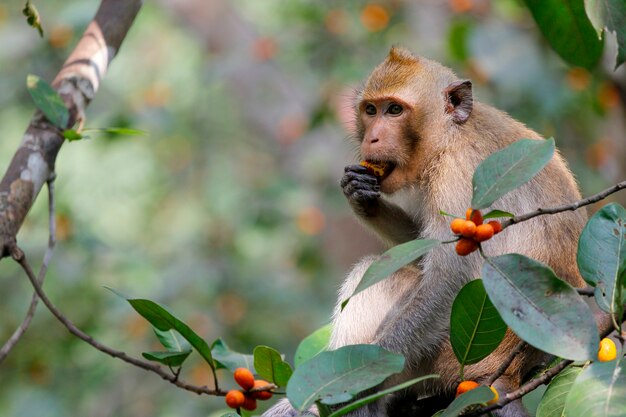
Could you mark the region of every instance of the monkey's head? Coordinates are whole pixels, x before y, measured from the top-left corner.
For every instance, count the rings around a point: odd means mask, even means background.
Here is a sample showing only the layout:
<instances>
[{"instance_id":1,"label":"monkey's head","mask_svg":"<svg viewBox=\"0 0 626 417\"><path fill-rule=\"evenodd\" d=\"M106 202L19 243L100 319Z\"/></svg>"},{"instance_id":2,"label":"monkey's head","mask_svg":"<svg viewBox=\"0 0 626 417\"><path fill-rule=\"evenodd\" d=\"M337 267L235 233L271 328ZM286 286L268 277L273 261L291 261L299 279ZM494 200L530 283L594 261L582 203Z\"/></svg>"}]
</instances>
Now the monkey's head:
<instances>
[{"instance_id":1,"label":"monkey's head","mask_svg":"<svg viewBox=\"0 0 626 417\"><path fill-rule=\"evenodd\" d=\"M388 162L389 168L380 179L381 190L386 193L393 193L401 189L419 184L434 159L450 145L448 141L469 120L473 105L471 82L459 80L451 70L435 62L414 55L404 48L393 47L385 60L375 68L365 83L363 90L357 95L356 112L357 137L360 143L361 158L373 162Z\"/></svg>"}]
</instances>

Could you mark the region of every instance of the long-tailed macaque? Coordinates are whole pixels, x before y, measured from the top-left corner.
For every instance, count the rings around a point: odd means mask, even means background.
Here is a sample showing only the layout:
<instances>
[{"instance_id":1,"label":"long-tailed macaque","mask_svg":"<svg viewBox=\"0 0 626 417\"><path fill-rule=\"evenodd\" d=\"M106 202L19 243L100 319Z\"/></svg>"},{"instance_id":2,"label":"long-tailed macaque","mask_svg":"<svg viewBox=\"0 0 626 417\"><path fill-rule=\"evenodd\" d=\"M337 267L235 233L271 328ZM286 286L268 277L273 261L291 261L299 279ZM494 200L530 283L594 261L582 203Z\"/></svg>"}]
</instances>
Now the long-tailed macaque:
<instances>
[{"instance_id":1,"label":"long-tailed macaque","mask_svg":"<svg viewBox=\"0 0 626 417\"><path fill-rule=\"evenodd\" d=\"M471 82L457 78L451 70L435 62L414 55L406 49L394 47L384 61L375 68L357 97L356 108L357 137L361 160L388 163L387 173L378 178L360 165L347 165L341 185L351 207L358 217L390 246L418 238L452 239L448 219L440 214L440 210L461 215L470 207L473 173L478 164L491 154L521 138L542 140L540 135L500 111L474 100ZM407 361L404 372L382 384L388 386L423 374L436 373L442 377L417 386L413 390L401 395L451 397L459 381L459 365L449 345L448 330L451 305L457 293L465 283L480 276L483 261L477 252L465 257L458 256L452 243L433 250L416 263L408 266L351 299L343 312L337 305L334 316L330 349L350 344L372 343L404 355ZM485 254L521 253L549 265L561 278L578 287L585 285L576 268L576 242L587 218L583 210L539 217L506 229L484 245ZM495 202L494 208L520 214L581 199L576 182L558 152L545 168L530 182ZM529 348L519 354L505 373L493 385L501 394L517 389L525 372L544 358L542 352ZM492 374L519 340L510 331L500 347L486 359L465 369L465 378L481 382ZM338 298L340 302L350 296L366 269L376 257L367 257L357 264L343 284ZM350 413L354 417L388 416L390 399L384 398ZM499 417L522 417L528 415L519 399L494 412ZM284 400L264 415L275 417L293 416L297 413Z\"/></svg>"}]
</instances>

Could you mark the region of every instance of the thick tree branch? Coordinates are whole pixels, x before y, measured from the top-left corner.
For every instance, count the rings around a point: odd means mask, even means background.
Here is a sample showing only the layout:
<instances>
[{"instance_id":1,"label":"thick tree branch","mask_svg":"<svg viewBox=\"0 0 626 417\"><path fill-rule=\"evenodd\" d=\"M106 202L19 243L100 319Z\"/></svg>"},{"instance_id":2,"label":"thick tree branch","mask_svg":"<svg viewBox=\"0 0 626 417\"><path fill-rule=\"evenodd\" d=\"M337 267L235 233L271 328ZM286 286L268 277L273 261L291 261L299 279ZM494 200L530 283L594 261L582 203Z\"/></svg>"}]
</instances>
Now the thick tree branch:
<instances>
[{"instance_id":1,"label":"thick tree branch","mask_svg":"<svg viewBox=\"0 0 626 417\"><path fill-rule=\"evenodd\" d=\"M48 245L37 279L38 283L42 285L44 279L50 262L52 257L54 247L56 243L55 199L54 198L54 177L48 181L48 190L49 200L48 198L49 234ZM14 332L0 350L0 364L7 357L9 353L28 329L34 315L39 299L36 292L34 292L26 315L19 327Z\"/></svg>"},{"instance_id":2,"label":"thick tree branch","mask_svg":"<svg viewBox=\"0 0 626 417\"><path fill-rule=\"evenodd\" d=\"M68 128L83 118L86 107L95 95L111 61L118 51L142 4L142 0L102 0L98 11L75 48L52 83L63 99L70 113ZM28 212L45 182L52 176L57 155L64 141L61 130L52 124L38 111L34 116L0 184L0 259L12 253L16 246L16 236Z\"/></svg>"},{"instance_id":3,"label":"thick tree branch","mask_svg":"<svg viewBox=\"0 0 626 417\"><path fill-rule=\"evenodd\" d=\"M30 281L38 296L51 313L66 327L69 332L98 350L111 356L142 369L152 372L158 375L163 379L173 384L182 389L193 392L197 394L207 394L217 396L223 396L227 393L220 390L212 390L205 386L202 387L188 384L178 379L178 375L173 375L165 371L159 366L153 363L134 358L121 351L113 349L99 342L79 329L66 317L59 311L46 295L34 274L22 250L16 247L12 255L14 259L18 262L26 273Z\"/></svg>"}]
</instances>

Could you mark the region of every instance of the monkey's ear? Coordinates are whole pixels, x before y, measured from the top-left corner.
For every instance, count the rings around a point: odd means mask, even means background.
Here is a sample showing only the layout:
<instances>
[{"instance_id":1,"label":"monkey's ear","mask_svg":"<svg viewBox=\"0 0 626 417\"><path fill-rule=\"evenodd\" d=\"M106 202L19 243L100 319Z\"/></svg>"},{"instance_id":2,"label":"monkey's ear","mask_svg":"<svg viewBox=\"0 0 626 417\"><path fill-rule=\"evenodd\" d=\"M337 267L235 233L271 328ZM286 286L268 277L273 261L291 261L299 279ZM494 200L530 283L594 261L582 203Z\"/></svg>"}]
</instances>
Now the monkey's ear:
<instances>
[{"instance_id":1,"label":"monkey's ear","mask_svg":"<svg viewBox=\"0 0 626 417\"><path fill-rule=\"evenodd\" d=\"M473 108L472 82L468 80L463 81L458 81L450 84L443 92L446 101L445 106L446 113L451 114L453 121L458 124L463 124L468 120Z\"/></svg>"}]
</instances>

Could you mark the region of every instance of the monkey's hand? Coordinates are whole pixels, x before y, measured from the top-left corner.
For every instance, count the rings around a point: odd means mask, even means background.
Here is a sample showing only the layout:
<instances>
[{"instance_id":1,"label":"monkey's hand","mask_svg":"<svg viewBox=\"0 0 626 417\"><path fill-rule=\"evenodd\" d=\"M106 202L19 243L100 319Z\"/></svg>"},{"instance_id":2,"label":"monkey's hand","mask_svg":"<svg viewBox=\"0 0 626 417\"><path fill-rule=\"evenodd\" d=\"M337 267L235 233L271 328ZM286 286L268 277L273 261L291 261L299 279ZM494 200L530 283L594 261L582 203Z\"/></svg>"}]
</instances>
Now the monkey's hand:
<instances>
[{"instance_id":1,"label":"monkey's hand","mask_svg":"<svg viewBox=\"0 0 626 417\"><path fill-rule=\"evenodd\" d=\"M420 227L403 209L386 200L382 197L378 180L367 168L360 165L350 165L345 168L344 175L340 183L344 193L348 200L354 212L366 222L378 235L385 242L392 246L415 239L419 236Z\"/></svg>"},{"instance_id":2,"label":"monkey's hand","mask_svg":"<svg viewBox=\"0 0 626 417\"><path fill-rule=\"evenodd\" d=\"M350 165L345 168L343 177L340 183L344 193L356 214L365 217L372 217L379 214L381 193L380 195L380 186L376 177L368 168L360 165Z\"/></svg>"}]
</instances>

